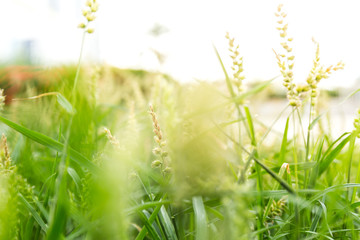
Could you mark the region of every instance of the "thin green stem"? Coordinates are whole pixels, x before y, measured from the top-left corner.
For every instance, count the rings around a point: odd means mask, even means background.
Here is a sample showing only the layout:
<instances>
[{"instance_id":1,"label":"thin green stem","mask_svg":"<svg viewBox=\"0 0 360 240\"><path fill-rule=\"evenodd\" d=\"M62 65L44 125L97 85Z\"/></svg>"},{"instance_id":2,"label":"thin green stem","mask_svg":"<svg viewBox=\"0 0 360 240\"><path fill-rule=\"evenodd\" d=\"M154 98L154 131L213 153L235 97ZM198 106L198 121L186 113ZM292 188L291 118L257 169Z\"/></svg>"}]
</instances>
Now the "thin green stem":
<instances>
[{"instance_id":1,"label":"thin green stem","mask_svg":"<svg viewBox=\"0 0 360 240\"><path fill-rule=\"evenodd\" d=\"M312 115L313 105L312 103L313 97L311 97L310 102L309 117L309 121L307 131L306 149L305 156L305 162L308 162L309 160L310 145L311 137L311 129ZM308 172L308 170L305 170L304 188L308 187L307 186Z\"/></svg>"},{"instance_id":2,"label":"thin green stem","mask_svg":"<svg viewBox=\"0 0 360 240\"><path fill-rule=\"evenodd\" d=\"M295 176L295 184L297 190L298 188L298 164L297 153L296 136L297 138L296 130L295 111L292 112L293 124L293 156L294 160Z\"/></svg>"},{"instance_id":3,"label":"thin green stem","mask_svg":"<svg viewBox=\"0 0 360 240\"><path fill-rule=\"evenodd\" d=\"M80 71L81 62L82 58L84 45L85 41L86 31L84 31L82 36L81 47L78 61L76 73L74 81L74 84L72 89L73 105L75 105L76 101L76 90L78 82L79 75Z\"/></svg>"},{"instance_id":4,"label":"thin green stem","mask_svg":"<svg viewBox=\"0 0 360 240\"><path fill-rule=\"evenodd\" d=\"M69 142L74 116L76 114L72 114L70 117L66 132L65 138L64 147L62 151L62 156L58 166L58 175L56 179L54 198L50 213L49 226L50 231L49 235L50 237L52 232L56 227L54 225L56 221L56 215L57 213L59 196L61 192L62 181L63 181L66 174L68 162L67 154L69 147ZM77 69L72 90L72 104L75 108L76 102L76 89L78 82L83 51L85 39L86 32L84 31L82 38L81 47L78 62Z\"/></svg>"}]
</instances>

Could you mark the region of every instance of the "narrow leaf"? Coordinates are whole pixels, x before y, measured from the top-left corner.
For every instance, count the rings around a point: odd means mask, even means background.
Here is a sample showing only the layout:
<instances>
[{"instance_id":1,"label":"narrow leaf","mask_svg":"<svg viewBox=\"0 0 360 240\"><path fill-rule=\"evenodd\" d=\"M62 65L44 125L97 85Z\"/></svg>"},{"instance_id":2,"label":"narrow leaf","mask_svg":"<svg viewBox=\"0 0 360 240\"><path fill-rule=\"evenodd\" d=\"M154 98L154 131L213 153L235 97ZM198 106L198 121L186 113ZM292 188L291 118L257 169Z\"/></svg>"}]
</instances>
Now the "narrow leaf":
<instances>
[{"instance_id":1,"label":"narrow leaf","mask_svg":"<svg viewBox=\"0 0 360 240\"><path fill-rule=\"evenodd\" d=\"M255 132L253 123L249 108L246 105L244 108L246 116L246 117L248 124L250 132L251 140L251 144L254 146L258 145L256 143Z\"/></svg>"},{"instance_id":2,"label":"narrow leaf","mask_svg":"<svg viewBox=\"0 0 360 240\"><path fill-rule=\"evenodd\" d=\"M351 138L351 135L349 135L338 144L333 150L329 151L327 151L325 156L321 161L319 167L319 175L321 175L329 166L336 157ZM346 135L344 133L342 136L337 139L334 143L335 143L341 139L341 138ZM330 146L330 150L333 145L334 147L334 144Z\"/></svg>"},{"instance_id":3,"label":"narrow leaf","mask_svg":"<svg viewBox=\"0 0 360 240\"><path fill-rule=\"evenodd\" d=\"M275 77L260 84L259 84L255 87L238 96L234 99L236 103L240 103L241 102L245 99L254 95L262 91L272 83L278 76Z\"/></svg>"},{"instance_id":4,"label":"narrow leaf","mask_svg":"<svg viewBox=\"0 0 360 240\"><path fill-rule=\"evenodd\" d=\"M279 161L280 164L284 163L286 154L287 144L288 140L287 142L288 131L289 123L289 118L288 116L286 123L284 132L283 136L282 141L280 152Z\"/></svg>"},{"instance_id":5,"label":"narrow leaf","mask_svg":"<svg viewBox=\"0 0 360 240\"><path fill-rule=\"evenodd\" d=\"M160 220L164 228L167 239L172 240L177 240L177 238L176 234L175 229L169 216L167 212L165 207L163 205L160 210Z\"/></svg>"},{"instance_id":6,"label":"narrow leaf","mask_svg":"<svg viewBox=\"0 0 360 240\"><path fill-rule=\"evenodd\" d=\"M146 228L148 232L152 238L152 239L159 240L160 240L160 236L157 233L155 229L152 224L148 221L148 219L144 213L140 211L137 211L138 215L141 219L145 225Z\"/></svg>"},{"instance_id":7,"label":"narrow leaf","mask_svg":"<svg viewBox=\"0 0 360 240\"><path fill-rule=\"evenodd\" d=\"M226 80L227 87L230 93L232 98L236 98L234 97L236 96L232 86L231 81L227 72L224 65L219 53L218 52L215 46L214 45L214 49L216 53L218 59L220 63L225 76L225 80Z\"/></svg>"},{"instance_id":8,"label":"narrow leaf","mask_svg":"<svg viewBox=\"0 0 360 240\"><path fill-rule=\"evenodd\" d=\"M29 129L15 123L1 116L0 117L0 121L4 123L13 129L27 137L38 143L47 147L55 150L61 153L64 149L64 144L61 143L43 134ZM80 153L73 149L69 147L68 152L70 159L96 173L97 172L101 170L93 163Z\"/></svg>"},{"instance_id":9,"label":"narrow leaf","mask_svg":"<svg viewBox=\"0 0 360 240\"><path fill-rule=\"evenodd\" d=\"M18 193L19 198L20 200L25 206L29 211L35 220L39 225L44 232L46 232L48 228L48 227L38 213L32 205L25 199L21 193Z\"/></svg>"},{"instance_id":10,"label":"narrow leaf","mask_svg":"<svg viewBox=\"0 0 360 240\"><path fill-rule=\"evenodd\" d=\"M69 175L73 180L75 184L77 189L80 189L81 184L81 180L78 174L73 168L69 167L68 166L67 171Z\"/></svg>"},{"instance_id":11,"label":"narrow leaf","mask_svg":"<svg viewBox=\"0 0 360 240\"><path fill-rule=\"evenodd\" d=\"M208 238L207 216L206 213L202 197L200 196L196 196L192 198L193 208L194 208L195 224L196 240L207 240Z\"/></svg>"}]
</instances>

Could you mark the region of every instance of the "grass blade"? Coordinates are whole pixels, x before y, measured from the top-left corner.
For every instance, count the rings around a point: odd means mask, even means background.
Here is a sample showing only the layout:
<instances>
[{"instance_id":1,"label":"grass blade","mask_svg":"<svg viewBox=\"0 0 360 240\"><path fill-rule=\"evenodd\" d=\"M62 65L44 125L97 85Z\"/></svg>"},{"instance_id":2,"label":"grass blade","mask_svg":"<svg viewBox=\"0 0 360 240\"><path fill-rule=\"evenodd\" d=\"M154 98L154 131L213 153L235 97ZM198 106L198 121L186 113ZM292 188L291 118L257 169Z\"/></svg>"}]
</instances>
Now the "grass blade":
<instances>
[{"instance_id":1,"label":"grass blade","mask_svg":"<svg viewBox=\"0 0 360 240\"><path fill-rule=\"evenodd\" d=\"M149 216L148 221L151 225L157 217L157 216L163 205L161 204L162 205L157 205L155 209L152 213L150 217ZM136 240L141 240L145 238L147 233L147 228L145 227L143 227L141 231L139 233L136 238ZM166 199L167 195L165 194L163 198L160 200Z\"/></svg>"},{"instance_id":2,"label":"grass blade","mask_svg":"<svg viewBox=\"0 0 360 240\"><path fill-rule=\"evenodd\" d=\"M332 150L331 149L336 143L337 142L341 140L344 136L348 134L349 133L346 133L341 136L330 146L328 151L326 152L324 157L322 159L319 164L319 176L325 171L336 157L344 147L350 139L351 137L351 135L348 136L344 139Z\"/></svg>"},{"instance_id":3,"label":"grass blade","mask_svg":"<svg viewBox=\"0 0 360 240\"><path fill-rule=\"evenodd\" d=\"M207 240L208 238L207 216L206 213L202 197L200 196L196 196L192 198L193 208L194 208L195 222L196 240Z\"/></svg>"},{"instance_id":4,"label":"grass blade","mask_svg":"<svg viewBox=\"0 0 360 240\"><path fill-rule=\"evenodd\" d=\"M68 166L67 171L68 173L70 177L71 177L75 184L77 189L80 189L81 184L81 180L77 172L73 168L69 167Z\"/></svg>"},{"instance_id":5,"label":"grass blade","mask_svg":"<svg viewBox=\"0 0 360 240\"><path fill-rule=\"evenodd\" d=\"M25 199L21 193L18 193L19 198L20 200L25 206L29 211L35 220L39 225L44 232L47 232L48 227L40 216L32 205Z\"/></svg>"},{"instance_id":6,"label":"grass blade","mask_svg":"<svg viewBox=\"0 0 360 240\"><path fill-rule=\"evenodd\" d=\"M171 203L171 202L167 200L165 201L160 201L150 202L146 202L134 207L127 209L126 212L127 214L131 214L131 213L136 211L138 210L142 210L152 208L160 205L160 206L162 205Z\"/></svg>"},{"instance_id":7,"label":"grass blade","mask_svg":"<svg viewBox=\"0 0 360 240\"><path fill-rule=\"evenodd\" d=\"M139 211L138 210L138 215L145 225L145 228L146 226L148 232L152 238L152 239L159 240L160 240L160 236L157 233L155 229L152 224L151 224L146 216L143 212Z\"/></svg>"},{"instance_id":8,"label":"grass blade","mask_svg":"<svg viewBox=\"0 0 360 240\"><path fill-rule=\"evenodd\" d=\"M231 97L235 99L236 95L233 89L231 81L227 72L224 65L219 53L218 52L215 46L213 46L216 53L218 59L220 63L225 76L226 83L229 93L230 91Z\"/></svg>"},{"instance_id":9,"label":"grass blade","mask_svg":"<svg viewBox=\"0 0 360 240\"><path fill-rule=\"evenodd\" d=\"M246 116L247 121L248 123L251 140L251 144L256 147L257 143L256 144L255 132L253 123L249 108L246 105L244 108Z\"/></svg>"},{"instance_id":10,"label":"grass blade","mask_svg":"<svg viewBox=\"0 0 360 240\"><path fill-rule=\"evenodd\" d=\"M27 137L40 144L47 147L55 150L61 153L64 149L64 144L61 143L45 135L35 131L31 130L13 122L1 116L0 117L0 121L4 123L11 128ZM99 171L100 169L93 163L80 153L73 149L69 147L68 152L70 159L74 161L95 173Z\"/></svg>"},{"instance_id":11,"label":"grass blade","mask_svg":"<svg viewBox=\"0 0 360 240\"><path fill-rule=\"evenodd\" d=\"M278 76L275 77L270 79L264 82L260 84L259 84L255 87L236 97L234 100L236 103L240 103L245 99L250 97L262 91L268 87Z\"/></svg>"},{"instance_id":12,"label":"grass blade","mask_svg":"<svg viewBox=\"0 0 360 240\"><path fill-rule=\"evenodd\" d=\"M280 152L279 160L279 164L283 164L285 161L286 152L288 140L287 141L288 132L289 122L289 118L288 116L286 123L284 132L283 136L282 141Z\"/></svg>"},{"instance_id":13,"label":"grass blade","mask_svg":"<svg viewBox=\"0 0 360 240\"><path fill-rule=\"evenodd\" d=\"M167 212L165 207L163 205L160 210L160 219L162 224L164 228L167 239L172 240L176 240L178 239L176 235L175 229Z\"/></svg>"}]
</instances>

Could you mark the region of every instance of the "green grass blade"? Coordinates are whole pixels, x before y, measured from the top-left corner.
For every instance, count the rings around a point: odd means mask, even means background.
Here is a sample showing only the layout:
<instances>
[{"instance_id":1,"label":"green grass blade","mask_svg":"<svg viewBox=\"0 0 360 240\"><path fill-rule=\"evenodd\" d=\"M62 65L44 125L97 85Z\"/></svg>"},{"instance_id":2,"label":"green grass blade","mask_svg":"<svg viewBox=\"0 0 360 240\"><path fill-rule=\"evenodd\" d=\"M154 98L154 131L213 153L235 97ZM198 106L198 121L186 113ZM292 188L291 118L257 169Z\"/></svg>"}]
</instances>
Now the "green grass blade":
<instances>
[{"instance_id":1,"label":"green grass blade","mask_svg":"<svg viewBox=\"0 0 360 240\"><path fill-rule=\"evenodd\" d=\"M165 233L167 237L167 239L172 240L176 240L178 239L175 231L175 227L174 227L170 217L169 216L167 212L165 207L163 206L161 206L160 213L160 219L165 231Z\"/></svg>"},{"instance_id":2,"label":"green grass blade","mask_svg":"<svg viewBox=\"0 0 360 240\"><path fill-rule=\"evenodd\" d=\"M4 123L16 131L20 133L38 143L47 147L55 150L61 153L64 149L64 144L61 143L45 135L35 131L29 129L15 123L1 116L0 117L0 121ZM82 166L90 170L95 173L99 171L100 169L93 163L80 153L73 149L69 147L68 152L70 159L76 162Z\"/></svg>"},{"instance_id":3,"label":"green grass blade","mask_svg":"<svg viewBox=\"0 0 360 240\"><path fill-rule=\"evenodd\" d=\"M71 177L75 184L77 189L80 189L81 184L81 180L78 174L75 169L74 169L70 167L68 167L67 170L68 173L70 177Z\"/></svg>"},{"instance_id":4,"label":"green grass blade","mask_svg":"<svg viewBox=\"0 0 360 240\"><path fill-rule=\"evenodd\" d=\"M21 193L18 193L19 198L20 200L29 211L35 220L39 225L44 232L47 232L48 227L40 216L32 205L25 199Z\"/></svg>"},{"instance_id":5,"label":"green grass blade","mask_svg":"<svg viewBox=\"0 0 360 240\"><path fill-rule=\"evenodd\" d=\"M288 173L286 172L289 171L289 164L283 164L280 169L278 175L282 178L284 178L284 175ZM265 222L271 207L273 200L273 198L271 197L268 202L267 207L266 205L265 211L263 217L263 221ZM273 188L273 190L278 190L279 184L280 183L276 182Z\"/></svg>"},{"instance_id":6,"label":"green grass blade","mask_svg":"<svg viewBox=\"0 0 360 240\"><path fill-rule=\"evenodd\" d=\"M333 236L333 234L331 229L328 223L327 218L327 212L328 212L326 207L324 203L321 201L319 201L320 204L323 210L324 216L324 221L328 230L330 235L331 235L332 238Z\"/></svg>"},{"instance_id":7,"label":"green grass blade","mask_svg":"<svg viewBox=\"0 0 360 240\"><path fill-rule=\"evenodd\" d=\"M288 134L289 120L290 119L288 116L286 123L284 132L281 145L279 160L279 164L283 164L285 162L285 158L286 154L288 140L287 139Z\"/></svg>"},{"instance_id":8,"label":"green grass blade","mask_svg":"<svg viewBox=\"0 0 360 240\"><path fill-rule=\"evenodd\" d=\"M319 165L319 176L325 171L336 157L344 147L350 139L351 137L351 135L348 136L344 139L332 150L331 149L335 144L337 142L341 140L341 138L348 134L348 133L341 135L332 145L331 145L329 149L325 154ZM332 151L329 151L330 150Z\"/></svg>"},{"instance_id":9,"label":"green grass blade","mask_svg":"<svg viewBox=\"0 0 360 240\"><path fill-rule=\"evenodd\" d=\"M246 105L244 108L246 116L247 121L248 123L251 140L251 144L254 146L256 146L257 145L256 140L254 127L252 119L249 108Z\"/></svg>"},{"instance_id":10,"label":"green grass blade","mask_svg":"<svg viewBox=\"0 0 360 240\"><path fill-rule=\"evenodd\" d=\"M322 215L322 209L317 206L316 207L315 216L312 218L312 222L310 227L310 231L313 232L315 232L317 228Z\"/></svg>"},{"instance_id":11,"label":"green grass blade","mask_svg":"<svg viewBox=\"0 0 360 240\"><path fill-rule=\"evenodd\" d=\"M22 234L21 233L21 238L19 239L29 240L33 240L33 235L32 237L33 233L34 223L34 218L30 217L28 218L27 219L27 220L25 228Z\"/></svg>"},{"instance_id":12,"label":"green grass blade","mask_svg":"<svg viewBox=\"0 0 360 240\"><path fill-rule=\"evenodd\" d=\"M296 195L296 193L289 184L279 177L278 175L265 165L257 158L245 148L242 146L230 136L220 128L218 129L230 140L236 145L240 147L246 153L250 156L252 156L252 159L257 163L273 178L285 189L290 193Z\"/></svg>"},{"instance_id":13,"label":"green grass blade","mask_svg":"<svg viewBox=\"0 0 360 240\"><path fill-rule=\"evenodd\" d=\"M250 97L262 91L268 87L278 76L275 77L260 84L259 84L255 87L236 97L234 100L236 103L240 103L245 99Z\"/></svg>"},{"instance_id":14,"label":"green grass blade","mask_svg":"<svg viewBox=\"0 0 360 240\"><path fill-rule=\"evenodd\" d=\"M149 234L152 238L152 239L159 240L160 240L160 236L157 233L153 225L152 226L152 222L151 224L148 219L144 213L140 211L137 211L138 215L145 225L146 228ZM138 239L137 237L136 239Z\"/></svg>"},{"instance_id":15,"label":"green grass blade","mask_svg":"<svg viewBox=\"0 0 360 240\"><path fill-rule=\"evenodd\" d=\"M155 209L152 213L150 217L149 216L148 221L151 225L157 217L160 210L163 205L161 204L162 205L157 205ZM141 231L139 233L136 238L136 240L141 240L145 238L147 233L147 228L145 227L143 227ZM162 199L166 199L167 195L166 193Z\"/></svg>"},{"instance_id":16,"label":"green grass blade","mask_svg":"<svg viewBox=\"0 0 360 240\"><path fill-rule=\"evenodd\" d=\"M141 210L147 209L163 205L171 203L170 201L156 201L154 202L146 202L134 207L130 208L125 211L128 214L130 214L136 211Z\"/></svg>"},{"instance_id":17,"label":"green grass blade","mask_svg":"<svg viewBox=\"0 0 360 240\"><path fill-rule=\"evenodd\" d=\"M307 187L309 188L313 188L315 185L317 178L318 180L319 174L319 166L321 158L322 151L325 140L323 139L322 139L319 144L317 148L317 150L314 161L318 162L312 170L310 176L309 182Z\"/></svg>"},{"instance_id":18,"label":"green grass blade","mask_svg":"<svg viewBox=\"0 0 360 240\"><path fill-rule=\"evenodd\" d=\"M213 208L206 205L205 204L205 209L209 212L211 213L221 220L224 220L224 215L219 211Z\"/></svg>"},{"instance_id":19,"label":"green grass blade","mask_svg":"<svg viewBox=\"0 0 360 240\"><path fill-rule=\"evenodd\" d=\"M50 212L49 229L47 233L46 240L52 240L63 239L65 234L66 228L66 224L70 216L70 204L67 186L67 171L65 168L64 171L59 171L60 173L56 180L58 185L55 194L51 208ZM64 174L61 176L61 172Z\"/></svg>"},{"instance_id":20,"label":"green grass blade","mask_svg":"<svg viewBox=\"0 0 360 240\"><path fill-rule=\"evenodd\" d=\"M195 222L196 240L206 240L209 238L208 237L207 216L204 205L203 200L201 196L196 196L192 198L192 201L194 210Z\"/></svg>"},{"instance_id":21,"label":"green grass blade","mask_svg":"<svg viewBox=\"0 0 360 240\"><path fill-rule=\"evenodd\" d=\"M224 65L219 53L218 52L215 46L213 46L218 59L220 63L225 76L226 83L229 93L230 91L231 97L235 99L236 94L235 93L233 89L231 81L227 72Z\"/></svg>"}]
</instances>

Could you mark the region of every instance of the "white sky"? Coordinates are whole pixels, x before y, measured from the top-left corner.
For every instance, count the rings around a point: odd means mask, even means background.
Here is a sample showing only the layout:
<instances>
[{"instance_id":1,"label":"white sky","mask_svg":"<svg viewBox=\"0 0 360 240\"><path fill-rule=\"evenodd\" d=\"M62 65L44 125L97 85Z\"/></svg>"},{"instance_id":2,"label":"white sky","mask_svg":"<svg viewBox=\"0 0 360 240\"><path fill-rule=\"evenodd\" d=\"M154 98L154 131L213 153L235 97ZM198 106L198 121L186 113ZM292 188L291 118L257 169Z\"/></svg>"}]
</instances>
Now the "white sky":
<instances>
[{"instance_id":1,"label":"white sky","mask_svg":"<svg viewBox=\"0 0 360 240\"><path fill-rule=\"evenodd\" d=\"M213 49L212 44L217 47L224 61L229 65L230 63L227 53L227 41L224 36L228 30L240 45L240 51L244 58L245 75L250 79L269 79L279 74L273 49L280 50L280 38L276 28L276 19L274 13L280 1L265 0L184 0L180 1L166 0L98 0L100 7L95 24L95 33L87 39L85 51L86 59L96 59L122 68L129 67L165 71L181 81L190 81L194 79L216 80L224 77ZM293 47L296 58L295 67L295 77L300 81L305 79L311 67L315 49L311 40L313 36L320 44L321 62L327 65L337 63L340 59L345 62L345 70L334 75L331 79L325 80L327 85L349 85L360 76L360 0L308 0L296 1L281 1L285 4L284 9L288 13L289 35L294 37ZM22 39L37 39L40 58L46 63L76 62L79 49L81 32L76 27L81 18L81 9L85 1L58 1L59 12L52 11L48 6L49 0L34 0L30 2L22 0L10 0L10 3L5 1L0 9L0 26L5 35L0 46L0 56L11 56L11 41ZM170 31L156 38L148 34L156 23L165 27ZM151 49L155 49L167 55L165 62L161 67Z\"/></svg>"}]
</instances>

